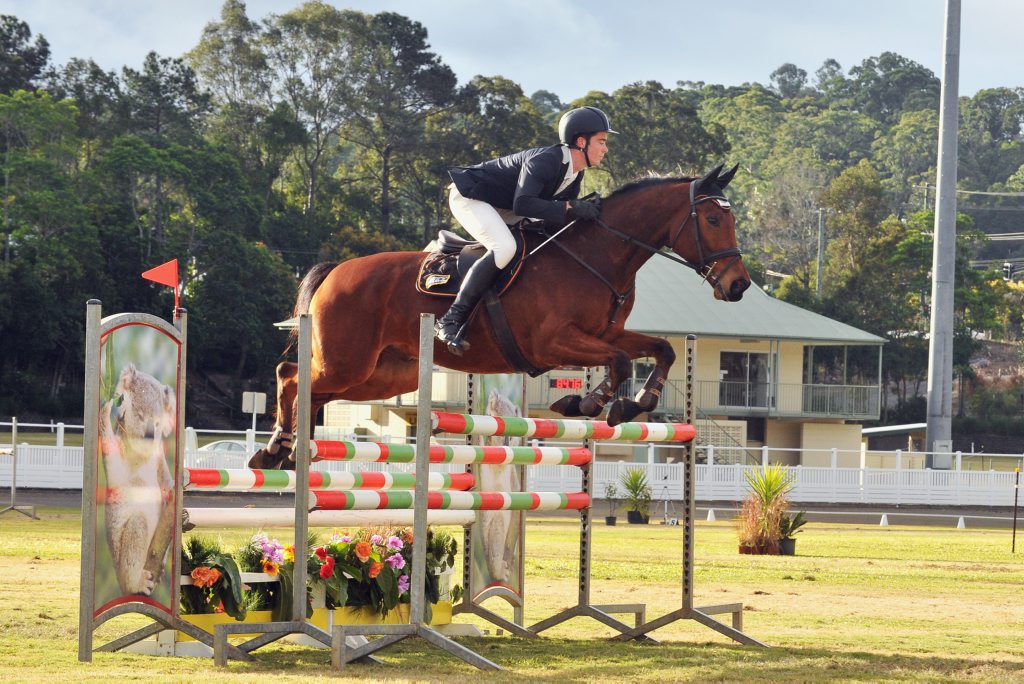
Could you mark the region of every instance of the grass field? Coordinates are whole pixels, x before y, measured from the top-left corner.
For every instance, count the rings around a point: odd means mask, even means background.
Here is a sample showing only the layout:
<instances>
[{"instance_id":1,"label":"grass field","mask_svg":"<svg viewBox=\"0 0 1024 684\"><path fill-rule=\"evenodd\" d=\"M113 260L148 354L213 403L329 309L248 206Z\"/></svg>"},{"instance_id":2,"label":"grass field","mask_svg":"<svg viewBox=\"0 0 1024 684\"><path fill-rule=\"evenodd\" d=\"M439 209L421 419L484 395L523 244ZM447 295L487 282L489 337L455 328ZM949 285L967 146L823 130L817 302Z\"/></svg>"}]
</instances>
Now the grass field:
<instances>
[{"instance_id":1,"label":"grass field","mask_svg":"<svg viewBox=\"0 0 1024 684\"><path fill-rule=\"evenodd\" d=\"M455 618L490 630L491 636L459 641L505 668L501 673L482 675L488 681L961 681L1024 681L1024 553L1010 555L1010 531L811 523L799 538L796 557L739 556L729 522L697 524L696 604L744 603L744 630L772 648L743 647L692 621L677 622L653 633L659 644L609 642L614 631L590 619L577 618L530 640L494 635L494 628L475 618ZM39 522L9 512L0 518L0 651L4 681L279 681L478 681L479 671L417 639L381 651L382 665L349 665L341 679L330 669L330 652L278 643L255 652L256 663L232 662L227 670L214 667L211 660L96 653L91 665L77 662L77 631L80 519L76 510L43 508ZM620 525L594 527L593 603L646 603L649 620L680 606L681 527ZM572 518L530 517L527 530L526 619L530 625L574 603L577 592L578 525ZM96 646L147 623L147 619L127 615L103 625L96 634ZM251 531L205 531L233 549ZM291 530L268 530L283 541L291 538ZM499 600L486 605L510 617Z\"/></svg>"}]
</instances>

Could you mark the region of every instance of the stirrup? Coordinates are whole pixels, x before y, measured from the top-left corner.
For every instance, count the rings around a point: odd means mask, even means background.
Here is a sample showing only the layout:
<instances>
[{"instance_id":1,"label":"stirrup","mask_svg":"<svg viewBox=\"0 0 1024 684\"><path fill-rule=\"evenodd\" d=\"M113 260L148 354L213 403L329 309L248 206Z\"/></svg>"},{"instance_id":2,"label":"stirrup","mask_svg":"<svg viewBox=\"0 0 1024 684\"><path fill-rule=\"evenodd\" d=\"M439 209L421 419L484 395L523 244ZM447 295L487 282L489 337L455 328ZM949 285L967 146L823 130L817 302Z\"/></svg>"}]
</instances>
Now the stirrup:
<instances>
[{"instance_id":1,"label":"stirrup","mask_svg":"<svg viewBox=\"0 0 1024 684\"><path fill-rule=\"evenodd\" d=\"M450 325L444 325L439 321L435 331L435 338L444 344L450 353L456 356L461 356L470 349L471 345L465 338L465 333L468 325L464 323L453 332L448 331Z\"/></svg>"}]
</instances>

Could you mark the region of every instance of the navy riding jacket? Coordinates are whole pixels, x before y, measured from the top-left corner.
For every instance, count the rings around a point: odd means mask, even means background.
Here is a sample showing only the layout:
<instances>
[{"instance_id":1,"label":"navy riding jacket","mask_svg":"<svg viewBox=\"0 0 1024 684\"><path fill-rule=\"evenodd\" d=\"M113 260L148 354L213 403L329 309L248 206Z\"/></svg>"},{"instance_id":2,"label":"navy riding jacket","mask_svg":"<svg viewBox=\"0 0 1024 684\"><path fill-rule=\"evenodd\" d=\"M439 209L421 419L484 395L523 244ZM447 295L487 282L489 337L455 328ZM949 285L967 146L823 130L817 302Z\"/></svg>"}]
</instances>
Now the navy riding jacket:
<instances>
[{"instance_id":1,"label":"navy riding jacket","mask_svg":"<svg viewBox=\"0 0 1024 684\"><path fill-rule=\"evenodd\" d=\"M564 179L569 165L563 162L563 151L560 145L547 147L530 149L468 167L454 167L449 170L449 174L460 193L467 198L479 200L498 208L511 210L519 216L542 219L557 224L564 224L566 220L566 201L578 198L584 173L579 173L573 182L557 196L555 192Z\"/></svg>"}]
</instances>

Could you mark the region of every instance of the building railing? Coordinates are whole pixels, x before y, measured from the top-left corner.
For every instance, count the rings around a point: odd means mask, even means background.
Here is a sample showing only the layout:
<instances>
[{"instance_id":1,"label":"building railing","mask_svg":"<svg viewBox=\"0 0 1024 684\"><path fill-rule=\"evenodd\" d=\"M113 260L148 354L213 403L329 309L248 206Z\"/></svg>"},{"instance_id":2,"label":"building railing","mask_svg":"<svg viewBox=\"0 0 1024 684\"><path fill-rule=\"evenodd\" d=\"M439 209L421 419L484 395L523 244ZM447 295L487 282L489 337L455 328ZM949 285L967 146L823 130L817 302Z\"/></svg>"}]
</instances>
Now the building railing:
<instances>
[{"instance_id":1,"label":"building railing","mask_svg":"<svg viewBox=\"0 0 1024 684\"><path fill-rule=\"evenodd\" d=\"M878 385L848 385L769 383L726 381L696 381L695 386L695 404L703 414L736 417L805 417L853 420L878 420L880 413L880 394ZM554 371L527 381L526 402L529 410L543 410L565 395L583 393L583 371ZM465 409L466 401L466 386L464 373L439 369L434 371L432 402L436 407ZM659 401L658 414L677 417L682 415L686 406L685 383L681 381L667 381ZM418 391L378 402L362 402L394 407L400 406L415 407ZM619 388L619 396L634 397L644 385L646 378L632 378Z\"/></svg>"}]
</instances>

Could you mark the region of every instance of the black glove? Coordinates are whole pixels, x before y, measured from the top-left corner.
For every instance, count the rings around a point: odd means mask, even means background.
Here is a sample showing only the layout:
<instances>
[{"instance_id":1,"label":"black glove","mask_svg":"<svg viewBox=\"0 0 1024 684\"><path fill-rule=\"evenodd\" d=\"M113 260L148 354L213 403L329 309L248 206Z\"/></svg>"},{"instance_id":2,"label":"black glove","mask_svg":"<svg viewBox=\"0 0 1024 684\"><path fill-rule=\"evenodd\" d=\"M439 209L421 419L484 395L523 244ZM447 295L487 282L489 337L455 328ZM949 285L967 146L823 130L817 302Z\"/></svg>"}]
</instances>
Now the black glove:
<instances>
[{"instance_id":1,"label":"black glove","mask_svg":"<svg viewBox=\"0 0 1024 684\"><path fill-rule=\"evenodd\" d=\"M568 213L571 219L594 220L600 216L600 200L599 196L595 195L591 198L583 199L575 199L569 201L570 208Z\"/></svg>"}]
</instances>

